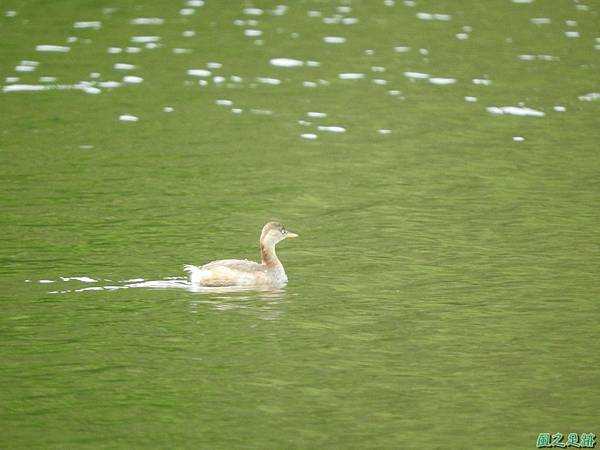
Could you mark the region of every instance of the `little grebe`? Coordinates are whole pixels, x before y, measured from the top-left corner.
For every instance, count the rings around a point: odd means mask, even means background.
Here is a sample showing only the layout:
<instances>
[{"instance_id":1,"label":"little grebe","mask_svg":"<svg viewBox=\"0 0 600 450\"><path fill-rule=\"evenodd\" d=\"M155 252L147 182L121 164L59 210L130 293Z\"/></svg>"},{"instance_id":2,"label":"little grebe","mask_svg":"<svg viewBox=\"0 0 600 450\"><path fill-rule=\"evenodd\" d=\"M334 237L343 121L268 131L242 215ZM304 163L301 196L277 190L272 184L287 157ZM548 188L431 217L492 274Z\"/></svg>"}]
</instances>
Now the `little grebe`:
<instances>
[{"instance_id":1,"label":"little grebe","mask_svg":"<svg viewBox=\"0 0 600 450\"><path fill-rule=\"evenodd\" d=\"M213 261L201 266L185 265L184 270L189 273L191 282L200 286L213 287L234 286L249 287L253 286L276 287L283 286L288 280L284 269L275 252L275 244L287 238L297 238L297 234L287 231L281 223L270 222L263 227L260 239L261 258L263 262L259 263L246 260L237 260L233 259Z\"/></svg>"}]
</instances>

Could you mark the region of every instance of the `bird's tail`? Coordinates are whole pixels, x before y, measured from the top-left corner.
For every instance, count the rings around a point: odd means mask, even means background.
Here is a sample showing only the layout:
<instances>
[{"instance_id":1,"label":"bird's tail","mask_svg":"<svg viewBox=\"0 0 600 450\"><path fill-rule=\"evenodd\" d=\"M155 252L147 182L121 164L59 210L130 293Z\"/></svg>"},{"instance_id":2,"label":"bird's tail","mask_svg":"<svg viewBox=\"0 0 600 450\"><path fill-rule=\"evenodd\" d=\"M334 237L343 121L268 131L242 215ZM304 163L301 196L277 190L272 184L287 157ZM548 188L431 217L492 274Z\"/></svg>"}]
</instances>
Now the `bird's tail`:
<instances>
[{"instance_id":1,"label":"bird's tail","mask_svg":"<svg viewBox=\"0 0 600 450\"><path fill-rule=\"evenodd\" d=\"M188 273L190 274L190 279L192 283L197 282L199 282L200 274L201 269L198 267L193 265L187 264L183 266L183 270Z\"/></svg>"}]
</instances>

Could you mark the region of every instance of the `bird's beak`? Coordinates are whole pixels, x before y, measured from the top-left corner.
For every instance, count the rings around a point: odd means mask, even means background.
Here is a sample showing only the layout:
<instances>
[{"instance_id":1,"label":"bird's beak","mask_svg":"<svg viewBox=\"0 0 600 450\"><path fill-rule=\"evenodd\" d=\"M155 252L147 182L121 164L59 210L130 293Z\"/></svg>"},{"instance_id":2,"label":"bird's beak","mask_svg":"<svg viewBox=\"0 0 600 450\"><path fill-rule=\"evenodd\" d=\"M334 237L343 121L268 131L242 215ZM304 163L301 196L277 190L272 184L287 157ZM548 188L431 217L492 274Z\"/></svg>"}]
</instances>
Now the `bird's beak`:
<instances>
[{"instance_id":1,"label":"bird's beak","mask_svg":"<svg viewBox=\"0 0 600 450\"><path fill-rule=\"evenodd\" d=\"M295 233L287 231L289 232L286 235L287 238L295 238L299 237L299 235Z\"/></svg>"}]
</instances>

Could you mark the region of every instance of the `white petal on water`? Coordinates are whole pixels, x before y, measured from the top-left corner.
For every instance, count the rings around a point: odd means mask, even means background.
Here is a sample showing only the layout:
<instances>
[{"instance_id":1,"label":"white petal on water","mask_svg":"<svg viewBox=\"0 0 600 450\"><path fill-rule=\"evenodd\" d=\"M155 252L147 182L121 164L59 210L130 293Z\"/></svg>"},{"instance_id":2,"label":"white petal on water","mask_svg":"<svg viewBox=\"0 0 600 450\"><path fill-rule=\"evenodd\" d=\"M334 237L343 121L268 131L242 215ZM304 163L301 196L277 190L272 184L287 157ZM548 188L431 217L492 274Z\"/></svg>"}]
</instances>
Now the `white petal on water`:
<instances>
[{"instance_id":1,"label":"white petal on water","mask_svg":"<svg viewBox=\"0 0 600 450\"><path fill-rule=\"evenodd\" d=\"M207 64L207 68L210 69L218 69L222 68L223 64L222 63L214 62L208 62Z\"/></svg>"},{"instance_id":2,"label":"white petal on water","mask_svg":"<svg viewBox=\"0 0 600 450\"><path fill-rule=\"evenodd\" d=\"M348 14L352 12L352 8L349 6L338 6L337 8L336 6L336 11L341 14Z\"/></svg>"},{"instance_id":3,"label":"white petal on water","mask_svg":"<svg viewBox=\"0 0 600 450\"><path fill-rule=\"evenodd\" d=\"M48 45L44 44L42 45L36 45L35 50L39 52L50 52L65 53L70 52L71 48L67 46L53 45Z\"/></svg>"},{"instance_id":4,"label":"white petal on water","mask_svg":"<svg viewBox=\"0 0 600 450\"><path fill-rule=\"evenodd\" d=\"M140 119L136 116L128 114L124 114L119 116L119 120L122 121L135 122L139 120Z\"/></svg>"},{"instance_id":5,"label":"white petal on water","mask_svg":"<svg viewBox=\"0 0 600 450\"><path fill-rule=\"evenodd\" d=\"M300 60L289 58L274 58L270 60L270 64L277 67L300 67L304 65L304 62Z\"/></svg>"},{"instance_id":6,"label":"white petal on water","mask_svg":"<svg viewBox=\"0 0 600 450\"><path fill-rule=\"evenodd\" d=\"M412 79L426 79L430 78L430 75L426 73L417 72L407 71L409 72L404 72L404 74L407 78Z\"/></svg>"},{"instance_id":7,"label":"white petal on water","mask_svg":"<svg viewBox=\"0 0 600 450\"><path fill-rule=\"evenodd\" d=\"M257 115L272 115L273 113L273 111L264 109L254 108L250 110L251 113Z\"/></svg>"},{"instance_id":8,"label":"white petal on water","mask_svg":"<svg viewBox=\"0 0 600 450\"><path fill-rule=\"evenodd\" d=\"M600 100L600 93L594 92L593 93L589 93L584 95L578 96L578 99L582 101L591 101Z\"/></svg>"},{"instance_id":9,"label":"white petal on water","mask_svg":"<svg viewBox=\"0 0 600 450\"><path fill-rule=\"evenodd\" d=\"M123 82L126 83L134 84L138 84L143 82L143 78L138 76L126 76L124 77L123 78Z\"/></svg>"},{"instance_id":10,"label":"white petal on water","mask_svg":"<svg viewBox=\"0 0 600 450\"><path fill-rule=\"evenodd\" d=\"M193 15L196 11L195 9L191 8L184 8L179 11L180 15L184 16L188 16Z\"/></svg>"},{"instance_id":11,"label":"white petal on water","mask_svg":"<svg viewBox=\"0 0 600 450\"><path fill-rule=\"evenodd\" d=\"M192 49L184 48L174 48L173 51L174 54L188 54L192 53Z\"/></svg>"},{"instance_id":12,"label":"white petal on water","mask_svg":"<svg viewBox=\"0 0 600 450\"><path fill-rule=\"evenodd\" d=\"M532 3L536 0L512 0L513 3L520 4L527 4Z\"/></svg>"},{"instance_id":13,"label":"white petal on water","mask_svg":"<svg viewBox=\"0 0 600 450\"><path fill-rule=\"evenodd\" d=\"M307 16L310 17L321 17L322 15L321 11L311 10L310 9L307 13Z\"/></svg>"},{"instance_id":14,"label":"white petal on water","mask_svg":"<svg viewBox=\"0 0 600 450\"><path fill-rule=\"evenodd\" d=\"M453 78L434 77L430 78L429 77L429 82L433 84L440 85L447 85L454 84L458 81L457 80Z\"/></svg>"},{"instance_id":15,"label":"white petal on water","mask_svg":"<svg viewBox=\"0 0 600 450\"><path fill-rule=\"evenodd\" d=\"M122 86L122 84L121 82L113 81L100 81L102 82L98 82L98 86L105 88L116 88Z\"/></svg>"},{"instance_id":16,"label":"white petal on water","mask_svg":"<svg viewBox=\"0 0 600 450\"><path fill-rule=\"evenodd\" d=\"M199 79L198 82L199 85L202 86L207 86L209 84L207 80L203 79Z\"/></svg>"},{"instance_id":17,"label":"white petal on water","mask_svg":"<svg viewBox=\"0 0 600 450\"><path fill-rule=\"evenodd\" d=\"M116 47L109 47L107 50L108 53L111 54L117 54L122 52L123 50L122 48Z\"/></svg>"},{"instance_id":18,"label":"white petal on water","mask_svg":"<svg viewBox=\"0 0 600 450\"><path fill-rule=\"evenodd\" d=\"M308 121L304 120L298 120L297 123L302 126L310 126L312 123Z\"/></svg>"},{"instance_id":19,"label":"white petal on water","mask_svg":"<svg viewBox=\"0 0 600 450\"><path fill-rule=\"evenodd\" d=\"M5 17L15 17L17 15L17 11L13 10L8 10L4 12Z\"/></svg>"},{"instance_id":20,"label":"white petal on water","mask_svg":"<svg viewBox=\"0 0 600 450\"><path fill-rule=\"evenodd\" d=\"M472 83L476 85L491 85L492 83L492 81L488 79L480 79L474 78L476 79L472 79Z\"/></svg>"},{"instance_id":21,"label":"white petal on water","mask_svg":"<svg viewBox=\"0 0 600 450\"><path fill-rule=\"evenodd\" d=\"M115 63L113 67L117 70L132 70L136 68L136 66L132 64L126 63Z\"/></svg>"},{"instance_id":22,"label":"white petal on water","mask_svg":"<svg viewBox=\"0 0 600 450\"><path fill-rule=\"evenodd\" d=\"M266 84L273 85L277 85L281 84L281 80L275 78L265 77L257 77L256 80L261 83Z\"/></svg>"},{"instance_id":23,"label":"white petal on water","mask_svg":"<svg viewBox=\"0 0 600 450\"><path fill-rule=\"evenodd\" d=\"M40 76L39 79L40 82L49 83L51 83L56 82L57 78L52 76Z\"/></svg>"},{"instance_id":24,"label":"white petal on water","mask_svg":"<svg viewBox=\"0 0 600 450\"><path fill-rule=\"evenodd\" d=\"M513 141L517 142L521 142L525 141L525 138L522 136L513 136Z\"/></svg>"},{"instance_id":25,"label":"white petal on water","mask_svg":"<svg viewBox=\"0 0 600 450\"><path fill-rule=\"evenodd\" d=\"M474 96L465 96L464 99L467 102L477 102L478 100L478 98Z\"/></svg>"},{"instance_id":26,"label":"white petal on water","mask_svg":"<svg viewBox=\"0 0 600 450\"><path fill-rule=\"evenodd\" d=\"M56 281L52 280L48 280L44 279L43 280L39 280L39 283L46 284L50 283L54 283Z\"/></svg>"},{"instance_id":27,"label":"white petal on water","mask_svg":"<svg viewBox=\"0 0 600 450\"><path fill-rule=\"evenodd\" d=\"M384 79L373 79L372 82L373 84L380 85L387 85L388 83L388 81Z\"/></svg>"},{"instance_id":28,"label":"white petal on water","mask_svg":"<svg viewBox=\"0 0 600 450\"><path fill-rule=\"evenodd\" d=\"M311 67L320 67L321 63L317 61L309 60L305 62L306 66Z\"/></svg>"},{"instance_id":29,"label":"white petal on water","mask_svg":"<svg viewBox=\"0 0 600 450\"><path fill-rule=\"evenodd\" d=\"M385 67L381 66L371 66L371 71L374 72L384 72L386 71Z\"/></svg>"},{"instance_id":30,"label":"white petal on water","mask_svg":"<svg viewBox=\"0 0 600 450\"><path fill-rule=\"evenodd\" d=\"M191 7L201 7L205 4L204 0L187 0L186 2L186 6Z\"/></svg>"},{"instance_id":31,"label":"white petal on water","mask_svg":"<svg viewBox=\"0 0 600 450\"><path fill-rule=\"evenodd\" d=\"M231 111L232 113L237 114L241 114L243 111L243 109L237 108L232 108Z\"/></svg>"},{"instance_id":32,"label":"white petal on water","mask_svg":"<svg viewBox=\"0 0 600 450\"><path fill-rule=\"evenodd\" d=\"M10 92L34 91L38 91L47 90L51 87L44 85L39 85L19 84L12 84L3 86L3 92L7 93Z\"/></svg>"},{"instance_id":33,"label":"white petal on water","mask_svg":"<svg viewBox=\"0 0 600 450\"><path fill-rule=\"evenodd\" d=\"M73 28L80 29L93 29L97 30L101 28L102 24L100 21L76 21L73 26Z\"/></svg>"},{"instance_id":34,"label":"white petal on water","mask_svg":"<svg viewBox=\"0 0 600 450\"><path fill-rule=\"evenodd\" d=\"M203 69L187 69L187 74L191 76L202 77L207 77L211 76L211 72L209 70Z\"/></svg>"},{"instance_id":35,"label":"white petal on water","mask_svg":"<svg viewBox=\"0 0 600 450\"><path fill-rule=\"evenodd\" d=\"M405 53L410 51L411 47L405 46L398 46L394 47L394 50L399 53Z\"/></svg>"},{"instance_id":36,"label":"white petal on water","mask_svg":"<svg viewBox=\"0 0 600 450\"><path fill-rule=\"evenodd\" d=\"M344 80L356 80L365 78L365 74L363 73L340 73L339 75L338 73L338 78Z\"/></svg>"},{"instance_id":37,"label":"white petal on water","mask_svg":"<svg viewBox=\"0 0 600 450\"><path fill-rule=\"evenodd\" d=\"M248 7L243 9L244 14L249 15L258 16L262 15L264 11L262 9L258 8L250 7Z\"/></svg>"},{"instance_id":38,"label":"white petal on water","mask_svg":"<svg viewBox=\"0 0 600 450\"><path fill-rule=\"evenodd\" d=\"M7 84L16 83L18 82L20 78L18 77L6 77L5 79L5 83Z\"/></svg>"},{"instance_id":39,"label":"white petal on water","mask_svg":"<svg viewBox=\"0 0 600 450\"><path fill-rule=\"evenodd\" d=\"M549 18L541 17L539 18L531 18L530 21L533 24L540 25L549 24L551 23L551 19Z\"/></svg>"},{"instance_id":40,"label":"white petal on water","mask_svg":"<svg viewBox=\"0 0 600 450\"><path fill-rule=\"evenodd\" d=\"M302 85L305 87L315 88L319 85L315 82L311 81L303 81Z\"/></svg>"},{"instance_id":41,"label":"white petal on water","mask_svg":"<svg viewBox=\"0 0 600 450\"><path fill-rule=\"evenodd\" d=\"M497 115L505 115L528 116L541 117L545 116L545 113L528 107L516 106L504 106L500 107L487 107L486 110L491 113Z\"/></svg>"},{"instance_id":42,"label":"white petal on water","mask_svg":"<svg viewBox=\"0 0 600 450\"><path fill-rule=\"evenodd\" d=\"M314 140L318 139L318 136L316 134L312 133L304 133L300 135L301 137L302 138L306 140Z\"/></svg>"},{"instance_id":43,"label":"white petal on water","mask_svg":"<svg viewBox=\"0 0 600 450\"><path fill-rule=\"evenodd\" d=\"M389 129L380 129L379 128L378 133L384 135L391 134L392 131Z\"/></svg>"},{"instance_id":44,"label":"white petal on water","mask_svg":"<svg viewBox=\"0 0 600 450\"><path fill-rule=\"evenodd\" d=\"M15 71L23 73L24 72L32 72L36 70L36 68L35 66L23 65L18 65L15 67Z\"/></svg>"},{"instance_id":45,"label":"white petal on water","mask_svg":"<svg viewBox=\"0 0 600 450\"><path fill-rule=\"evenodd\" d=\"M335 36L327 36L323 38L323 40L325 43L334 44L341 44L346 42L346 38L345 37Z\"/></svg>"},{"instance_id":46,"label":"white petal on water","mask_svg":"<svg viewBox=\"0 0 600 450\"><path fill-rule=\"evenodd\" d=\"M554 111L559 112L566 112L566 107L558 105L553 107Z\"/></svg>"},{"instance_id":47,"label":"white petal on water","mask_svg":"<svg viewBox=\"0 0 600 450\"><path fill-rule=\"evenodd\" d=\"M131 54L140 53L142 49L138 47L128 47L125 49L126 53L127 53Z\"/></svg>"},{"instance_id":48,"label":"white petal on water","mask_svg":"<svg viewBox=\"0 0 600 450\"><path fill-rule=\"evenodd\" d=\"M346 128L339 126L319 126L316 128L320 131L324 131L336 133L342 133L346 132Z\"/></svg>"},{"instance_id":49,"label":"white petal on water","mask_svg":"<svg viewBox=\"0 0 600 450\"><path fill-rule=\"evenodd\" d=\"M580 37L580 33L577 31L565 31L565 36L569 38L578 38Z\"/></svg>"},{"instance_id":50,"label":"white petal on water","mask_svg":"<svg viewBox=\"0 0 600 450\"><path fill-rule=\"evenodd\" d=\"M421 20L425 20L430 21L432 20L447 21L451 20L451 16L447 14L434 14L422 12L418 12L417 14L416 12L416 17Z\"/></svg>"},{"instance_id":51,"label":"white petal on water","mask_svg":"<svg viewBox=\"0 0 600 450\"><path fill-rule=\"evenodd\" d=\"M147 18L144 17L140 18L135 18L131 20L130 19L130 24L135 25L161 25L164 23L164 19L155 17L151 18Z\"/></svg>"},{"instance_id":52,"label":"white petal on water","mask_svg":"<svg viewBox=\"0 0 600 450\"><path fill-rule=\"evenodd\" d=\"M158 36L131 36L131 41L135 43L143 43L158 42L161 38Z\"/></svg>"},{"instance_id":53,"label":"white petal on water","mask_svg":"<svg viewBox=\"0 0 600 450\"><path fill-rule=\"evenodd\" d=\"M456 38L460 40L465 40L469 38L469 34L467 33L461 32L456 34Z\"/></svg>"},{"instance_id":54,"label":"white petal on water","mask_svg":"<svg viewBox=\"0 0 600 450\"><path fill-rule=\"evenodd\" d=\"M218 84L224 83L226 80L226 78L222 76L214 76L212 79L213 83Z\"/></svg>"},{"instance_id":55,"label":"white petal on water","mask_svg":"<svg viewBox=\"0 0 600 450\"><path fill-rule=\"evenodd\" d=\"M353 25L359 22L359 19L354 17L345 17L347 18L342 18L341 23L347 25Z\"/></svg>"},{"instance_id":56,"label":"white petal on water","mask_svg":"<svg viewBox=\"0 0 600 450\"><path fill-rule=\"evenodd\" d=\"M257 37L262 35L264 33L260 30L254 29L247 29L245 30L244 31L244 35L248 37Z\"/></svg>"},{"instance_id":57,"label":"white petal on water","mask_svg":"<svg viewBox=\"0 0 600 450\"><path fill-rule=\"evenodd\" d=\"M220 106L229 106L233 105L233 101L226 99L217 99L215 103Z\"/></svg>"},{"instance_id":58,"label":"white petal on water","mask_svg":"<svg viewBox=\"0 0 600 450\"><path fill-rule=\"evenodd\" d=\"M182 32L182 36L185 37L194 37L196 34L196 32L192 30L186 30Z\"/></svg>"},{"instance_id":59,"label":"white petal on water","mask_svg":"<svg viewBox=\"0 0 600 450\"><path fill-rule=\"evenodd\" d=\"M566 20L565 22L567 26L576 27L577 25L577 21L573 20Z\"/></svg>"},{"instance_id":60,"label":"white petal on water","mask_svg":"<svg viewBox=\"0 0 600 450\"><path fill-rule=\"evenodd\" d=\"M319 112L308 112L305 114L309 117L316 118L323 118L327 117L327 113Z\"/></svg>"}]
</instances>

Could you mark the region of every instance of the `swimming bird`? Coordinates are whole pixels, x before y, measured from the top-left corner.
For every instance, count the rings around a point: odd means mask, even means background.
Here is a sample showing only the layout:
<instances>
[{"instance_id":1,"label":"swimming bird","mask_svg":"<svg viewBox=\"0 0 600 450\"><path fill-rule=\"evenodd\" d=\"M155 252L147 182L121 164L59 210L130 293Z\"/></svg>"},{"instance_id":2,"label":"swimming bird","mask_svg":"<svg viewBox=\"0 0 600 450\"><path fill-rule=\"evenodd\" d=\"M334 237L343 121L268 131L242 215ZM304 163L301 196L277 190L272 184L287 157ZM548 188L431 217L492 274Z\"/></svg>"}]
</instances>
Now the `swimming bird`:
<instances>
[{"instance_id":1,"label":"swimming bird","mask_svg":"<svg viewBox=\"0 0 600 450\"><path fill-rule=\"evenodd\" d=\"M184 270L190 274L190 280L192 284L209 287L239 286L244 287L280 287L286 284L288 280L282 264L276 255L275 248L276 244L287 238L295 238L299 235L288 231L281 223L269 222L263 227L260 238L261 263L245 260L230 259L213 261L201 266L185 265Z\"/></svg>"}]
</instances>

